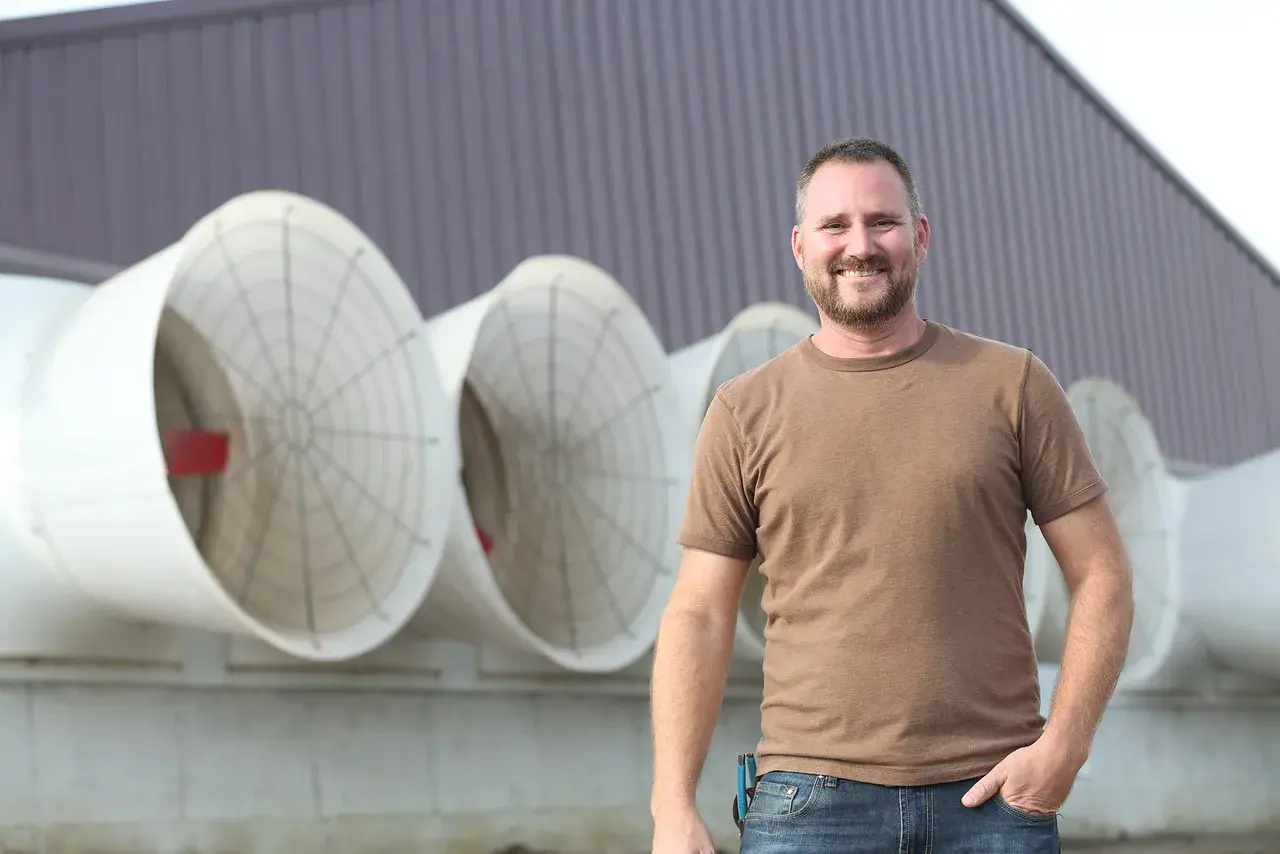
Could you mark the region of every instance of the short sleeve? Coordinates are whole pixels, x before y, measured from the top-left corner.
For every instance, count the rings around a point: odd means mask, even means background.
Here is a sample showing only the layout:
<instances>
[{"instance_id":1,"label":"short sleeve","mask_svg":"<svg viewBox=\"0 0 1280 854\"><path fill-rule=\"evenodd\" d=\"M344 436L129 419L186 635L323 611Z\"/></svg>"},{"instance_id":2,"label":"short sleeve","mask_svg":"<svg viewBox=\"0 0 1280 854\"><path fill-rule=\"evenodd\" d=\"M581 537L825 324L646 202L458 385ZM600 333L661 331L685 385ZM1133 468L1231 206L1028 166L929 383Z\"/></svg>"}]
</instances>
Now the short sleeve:
<instances>
[{"instance_id":1,"label":"short sleeve","mask_svg":"<svg viewBox=\"0 0 1280 854\"><path fill-rule=\"evenodd\" d=\"M743 474L744 447L741 430L729 406L718 391L713 398L702 423L695 449L686 506L677 542L685 547L748 560L756 556L756 510Z\"/></svg>"},{"instance_id":2,"label":"short sleeve","mask_svg":"<svg viewBox=\"0 0 1280 854\"><path fill-rule=\"evenodd\" d=\"M1042 525L1067 513L1105 493L1108 487L1097 468L1078 420L1061 385L1043 362L1033 354L1028 354L1021 399L1020 437L1022 484L1025 501L1035 523Z\"/></svg>"}]
</instances>

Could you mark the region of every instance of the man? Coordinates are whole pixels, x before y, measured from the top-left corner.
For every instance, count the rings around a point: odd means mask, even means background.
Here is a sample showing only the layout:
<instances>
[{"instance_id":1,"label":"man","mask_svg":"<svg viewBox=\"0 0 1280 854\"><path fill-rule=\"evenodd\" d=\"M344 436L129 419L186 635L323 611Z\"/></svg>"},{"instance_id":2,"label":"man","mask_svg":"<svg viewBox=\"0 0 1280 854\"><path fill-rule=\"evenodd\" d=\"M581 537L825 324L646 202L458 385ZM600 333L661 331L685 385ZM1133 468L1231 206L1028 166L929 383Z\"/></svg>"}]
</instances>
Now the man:
<instances>
[{"instance_id":1,"label":"man","mask_svg":"<svg viewBox=\"0 0 1280 854\"><path fill-rule=\"evenodd\" d=\"M1133 610L1129 569L1100 477L1060 384L1029 351L922 320L914 303L918 268L927 256L931 233L907 165L892 148L870 139L830 143L811 159L798 182L792 252L820 316L821 330L764 365L721 386L704 418L680 537L685 553L657 641L652 683L655 758L652 803L655 854L691 854L715 850L693 799L721 704L744 577L757 552L763 556L766 651L757 785L743 829L743 853L1047 854L1059 851L1056 815L1085 759L1126 654ZM1041 716L1037 669L1021 590L1027 513L1040 526L1073 594L1067 643L1048 723Z\"/></svg>"}]
</instances>

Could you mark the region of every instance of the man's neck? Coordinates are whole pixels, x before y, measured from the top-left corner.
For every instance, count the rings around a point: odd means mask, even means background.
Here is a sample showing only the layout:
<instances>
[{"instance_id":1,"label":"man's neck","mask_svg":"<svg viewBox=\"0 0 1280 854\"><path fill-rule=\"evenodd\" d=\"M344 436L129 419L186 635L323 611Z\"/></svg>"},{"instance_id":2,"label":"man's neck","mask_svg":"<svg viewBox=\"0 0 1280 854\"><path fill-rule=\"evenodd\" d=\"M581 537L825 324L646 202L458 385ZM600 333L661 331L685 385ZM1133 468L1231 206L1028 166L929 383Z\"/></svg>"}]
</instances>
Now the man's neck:
<instances>
[{"instance_id":1,"label":"man's neck","mask_svg":"<svg viewBox=\"0 0 1280 854\"><path fill-rule=\"evenodd\" d=\"M926 328L926 322L910 307L897 316L873 328L861 329L849 329L836 324L825 317L821 317L821 328L812 337L813 344L824 353L837 358L864 358L888 355L902 351L919 341Z\"/></svg>"}]
</instances>

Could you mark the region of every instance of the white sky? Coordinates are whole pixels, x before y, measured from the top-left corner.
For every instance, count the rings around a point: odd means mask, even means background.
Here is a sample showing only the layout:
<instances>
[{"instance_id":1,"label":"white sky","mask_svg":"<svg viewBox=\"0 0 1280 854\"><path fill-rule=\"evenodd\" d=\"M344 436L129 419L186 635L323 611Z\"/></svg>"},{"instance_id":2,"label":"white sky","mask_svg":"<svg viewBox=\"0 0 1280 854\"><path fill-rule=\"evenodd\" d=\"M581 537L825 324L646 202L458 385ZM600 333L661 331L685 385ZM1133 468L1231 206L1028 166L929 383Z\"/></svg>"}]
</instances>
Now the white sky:
<instances>
[{"instance_id":1,"label":"white sky","mask_svg":"<svg viewBox=\"0 0 1280 854\"><path fill-rule=\"evenodd\" d=\"M1280 77L1280 3L1275 0L1009 0L1106 99L1251 242L1280 267L1280 216L1270 207L1280 195L1280 158L1273 154L1280 146L1280 98L1273 94ZM127 3L131 0L0 0L0 19ZM913 0L926 3L948 0Z\"/></svg>"},{"instance_id":2,"label":"white sky","mask_svg":"<svg viewBox=\"0 0 1280 854\"><path fill-rule=\"evenodd\" d=\"M1272 206L1280 195L1280 98L1274 94L1280 79L1280 3L1275 0L1009 0L1148 142L1276 266L1280 268L1280 217Z\"/></svg>"},{"instance_id":3,"label":"white sky","mask_svg":"<svg viewBox=\"0 0 1280 854\"><path fill-rule=\"evenodd\" d=\"M86 9L125 5L138 5L144 2L159 2L163 0L0 0L0 20L81 10Z\"/></svg>"}]
</instances>

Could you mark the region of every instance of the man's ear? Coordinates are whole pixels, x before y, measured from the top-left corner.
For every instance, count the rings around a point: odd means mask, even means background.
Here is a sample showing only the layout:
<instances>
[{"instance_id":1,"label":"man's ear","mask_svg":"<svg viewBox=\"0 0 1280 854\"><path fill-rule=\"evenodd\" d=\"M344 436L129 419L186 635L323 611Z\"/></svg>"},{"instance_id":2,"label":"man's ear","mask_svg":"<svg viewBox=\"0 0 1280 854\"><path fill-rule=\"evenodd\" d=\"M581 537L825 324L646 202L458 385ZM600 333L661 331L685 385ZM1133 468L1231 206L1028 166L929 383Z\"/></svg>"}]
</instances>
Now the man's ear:
<instances>
[{"instance_id":1,"label":"man's ear","mask_svg":"<svg viewBox=\"0 0 1280 854\"><path fill-rule=\"evenodd\" d=\"M803 272L804 268L803 257L803 244L800 227L797 225L793 227L791 238L791 243L793 258L799 269Z\"/></svg>"},{"instance_id":2,"label":"man's ear","mask_svg":"<svg viewBox=\"0 0 1280 854\"><path fill-rule=\"evenodd\" d=\"M925 216L921 215L920 219L916 226L916 237L918 261L923 261L927 255L931 237L931 228L930 224Z\"/></svg>"}]
</instances>

